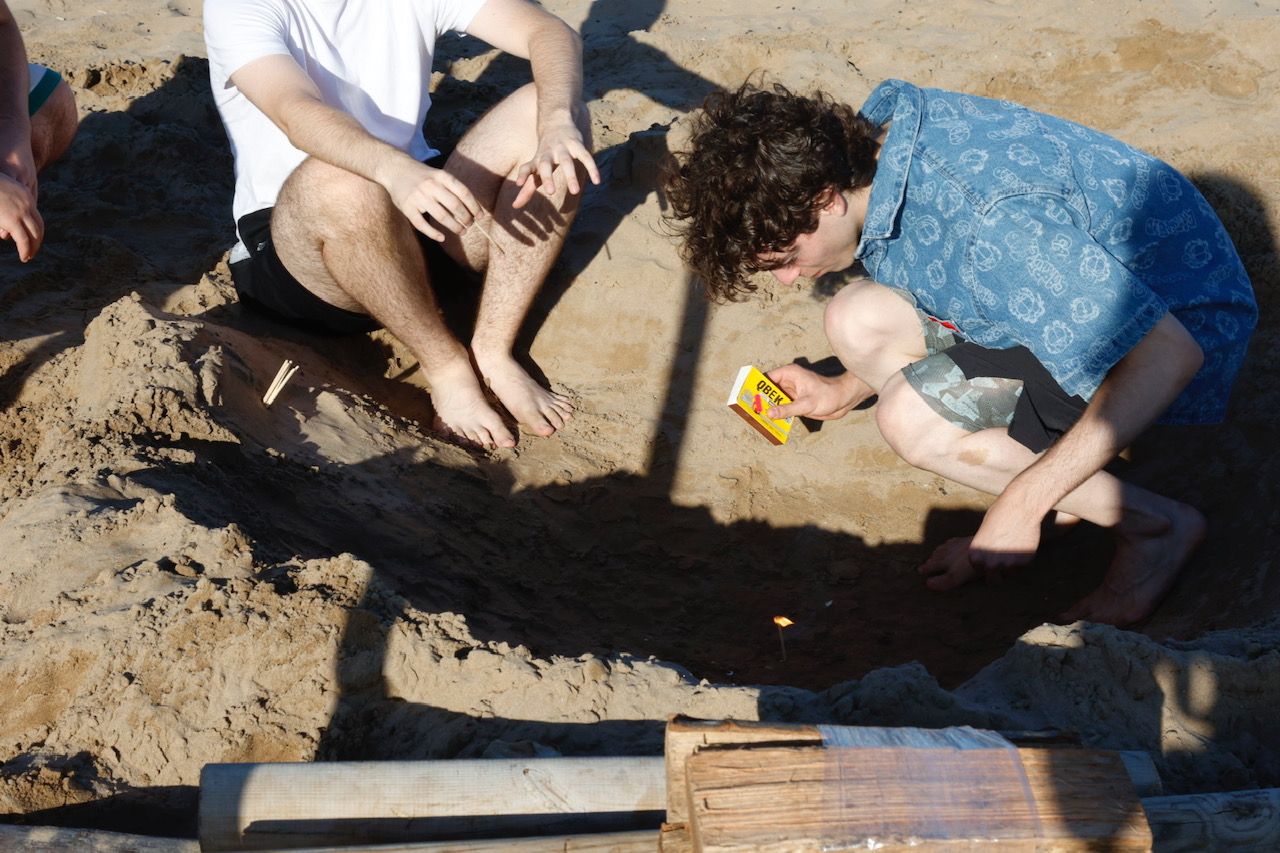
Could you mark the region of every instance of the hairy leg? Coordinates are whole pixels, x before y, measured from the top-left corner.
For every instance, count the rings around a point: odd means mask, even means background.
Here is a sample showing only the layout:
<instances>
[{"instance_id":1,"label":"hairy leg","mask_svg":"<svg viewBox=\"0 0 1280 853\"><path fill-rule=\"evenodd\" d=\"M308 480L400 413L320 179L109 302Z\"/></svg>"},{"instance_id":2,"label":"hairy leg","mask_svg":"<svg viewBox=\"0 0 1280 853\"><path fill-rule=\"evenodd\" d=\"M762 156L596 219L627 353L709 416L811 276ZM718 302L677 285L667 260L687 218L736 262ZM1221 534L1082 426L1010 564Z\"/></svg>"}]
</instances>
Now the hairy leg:
<instances>
[{"instance_id":1,"label":"hairy leg","mask_svg":"<svg viewBox=\"0 0 1280 853\"><path fill-rule=\"evenodd\" d=\"M1204 536L1206 521L1195 508L1123 481L1101 470L1063 498L1056 509L1116 531L1119 544L1103 584L1069 611L1066 618L1083 618L1116 624L1130 624L1147 616L1172 585L1184 563ZM990 494L1000 494L1013 478L1039 457L1011 438L1005 428L968 432L944 420L898 373L883 386L876 420L887 441L908 463ZM968 538L945 542L921 568L921 572L932 576L927 584L933 589L946 590L970 580L977 573L968 560Z\"/></svg>"},{"instance_id":2,"label":"hairy leg","mask_svg":"<svg viewBox=\"0 0 1280 853\"><path fill-rule=\"evenodd\" d=\"M46 166L59 158L69 148L78 128L78 120L74 94L65 80L60 82L31 120L31 141L33 158L37 171L43 170Z\"/></svg>"},{"instance_id":3,"label":"hairy leg","mask_svg":"<svg viewBox=\"0 0 1280 853\"><path fill-rule=\"evenodd\" d=\"M438 417L448 429L477 444L513 447L515 438L486 400L467 351L446 327L427 278L425 262L415 231L380 185L311 158L299 166L282 187L272 219L273 241L283 264L297 280L326 302L346 310L369 313L406 345L418 359L428 383Z\"/></svg>"},{"instance_id":4,"label":"hairy leg","mask_svg":"<svg viewBox=\"0 0 1280 853\"><path fill-rule=\"evenodd\" d=\"M541 436L551 435L571 417L572 408L567 397L541 387L512 356L516 337L531 305L561 249L579 204L579 197L561 190L550 196L538 191L521 210L511 206L520 190L514 180L520 165L531 158L536 148L536 94L532 84L517 91L492 109L464 136L444 168L464 182L492 217L479 223L492 236L494 246L473 230L445 242L445 249L459 261L484 272L484 284L471 346L477 368L496 396L519 422ZM580 128L588 139L589 127Z\"/></svg>"}]
</instances>

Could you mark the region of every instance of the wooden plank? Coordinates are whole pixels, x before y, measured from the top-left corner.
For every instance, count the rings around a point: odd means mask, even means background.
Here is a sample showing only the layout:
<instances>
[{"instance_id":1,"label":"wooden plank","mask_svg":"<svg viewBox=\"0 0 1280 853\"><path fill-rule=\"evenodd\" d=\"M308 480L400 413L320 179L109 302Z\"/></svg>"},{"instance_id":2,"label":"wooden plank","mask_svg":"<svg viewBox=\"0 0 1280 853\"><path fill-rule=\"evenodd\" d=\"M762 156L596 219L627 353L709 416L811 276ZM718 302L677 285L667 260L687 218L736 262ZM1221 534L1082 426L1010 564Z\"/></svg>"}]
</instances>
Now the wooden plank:
<instances>
[{"instance_id":1,"label":"wooden plank","mask_svg":"<svg viewBox=\"0 0 1280 853\"><path fill-rule=\"evenodd\" d=\"M1145 798L1143 802L1152 831L1155 853L1190 853L1208 850L1259 851L1280 851L1280 789L1268 789Z\"/></svg>"},{"instance_id":2,"label":"wooden plank","mask_svg":"<svg viewBox=\"0 0 1280 853\"><path fill-rule=\"evenodd\" d=\"M1115 753L1078 749L987 749L867 748L832 750L809 746L785 748L702 748L687 760L687 772L694 850L717 853L757 850L817 851L839 846L922 851L950 850L999 840L1001 851L1060 850L1148 850L1152 840L1141 805Z\"/></svg>"},{"instance_id":3,"label":"wooden plank","mask_svg":"<svg viewBox=\"0 0 1280 853\"><path fill-rule=\"evenodd\" d=\"M168 838L85 829L42 826L16 826L0 825L0 851L43 851L47 853L135 853L199 853L198 841L190 839Z\"/></svg>"},{"instance_id":4,"label":"wooden plank","mask_svg":"<svg viewBox=\"0 0 1280 853\"><path fill-rule=\"evenodd\" d=\"M199 836L203 851L280 849L353 843L390 843L501 834L519 836L658 829L666 800L662 757L603 758L489 759L484 760L206 765L201 775Z\"/></svg>"},{"instance_id":5,"label":"wooden plank","mask_svg":"<svg viewBox=\"0 0 1280 853\"><path fill-rule=\"evenodd\" d=\"M698 749L709 746L739 744L818 744L822 742L821 730L816 725L727 720L723 721L703 720L677 715L670 718L666 728L664 753L665 761L667 821L672 824L687 822L689 818L685 768L688 758ZM1160 795L1164 792L1158 772L1149 754L1144 751L1120 752L1136 793L1141 797ZM1004 733L1009 740L1017 742L1019 733Z\"/></svg>"},{"instance_id":6,"label":"wooden plank","mask_svg":"<svg viewBox=\"0 0 1280 853\"><path fill-rule=\"evenodd\" d=\"M817 726L809 725L728 720L722 721L706 721L678 715L669 719L665 733L666 821L673 824L687 822L689 818L688 799L686 785L686 761L700 748L716 745L757 743L773 743L820 744L822 739Z\"/></svg>"}]
</instances>

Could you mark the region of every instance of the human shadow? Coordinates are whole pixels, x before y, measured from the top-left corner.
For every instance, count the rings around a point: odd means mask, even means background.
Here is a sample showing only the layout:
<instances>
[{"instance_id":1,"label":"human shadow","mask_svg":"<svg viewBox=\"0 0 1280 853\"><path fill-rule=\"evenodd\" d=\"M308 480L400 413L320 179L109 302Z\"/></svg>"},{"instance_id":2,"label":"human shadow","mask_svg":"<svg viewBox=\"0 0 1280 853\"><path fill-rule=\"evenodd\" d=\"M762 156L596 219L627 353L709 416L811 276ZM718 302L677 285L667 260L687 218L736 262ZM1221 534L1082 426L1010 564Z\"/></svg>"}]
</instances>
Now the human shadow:
<instances>
[{"instance_id":1,"label":"human shadow","mask_svg":"<svg viewBox=\"0 0 1280 853\"><path fill-rule=\"evenodd\" d=\"M79 70L67 76L78 92L126 93L134 89L143 92L123 110L86 114L67 154L40 175L40 209L47 228L44 245L34 261L19 265L8 244L0 244L0 313L5 339L20 342L22 356L9 363L0 379L0 409L11 407L32 372L62 350L81 344L84 327L103 307L134 290L161 306L176 289L197 280L214 265L235 239L228 227L232 161L209 90L206 60L180 56L163 85L149 90L151 75L168 72L161 62L146 66L128 62Z\"/></svg>"},{"instance_id":2,"label":"human shadow","mask_svg":"<svg viewBox=\"0 0 1280 853\"><path fill-rule=\"evenodd\" d=\"M1141 630L1154 635L1193 636L1218 628L1248 625L1273 614L1280 595L1280 581L1268 569L1280 544L1280 521L1270 509L1280 505L1280 461L1274 453L1280 434L1273 414L1280 405L1280 385L1274 379L1280 372L1280 334L1275 307L1280 291L1280 241L1270 225L1267 203L1255 187L1217 172L1190 176L1223 221L1251 279L1259 307L1259 322L1235 383L1226 422L1209 427L1155 427L1131 447L1132 477L1157 491L1181 497L1199 508L1210 519L1209 535L1188 564L1163 606Z\"/></svg>"}]
</instances>

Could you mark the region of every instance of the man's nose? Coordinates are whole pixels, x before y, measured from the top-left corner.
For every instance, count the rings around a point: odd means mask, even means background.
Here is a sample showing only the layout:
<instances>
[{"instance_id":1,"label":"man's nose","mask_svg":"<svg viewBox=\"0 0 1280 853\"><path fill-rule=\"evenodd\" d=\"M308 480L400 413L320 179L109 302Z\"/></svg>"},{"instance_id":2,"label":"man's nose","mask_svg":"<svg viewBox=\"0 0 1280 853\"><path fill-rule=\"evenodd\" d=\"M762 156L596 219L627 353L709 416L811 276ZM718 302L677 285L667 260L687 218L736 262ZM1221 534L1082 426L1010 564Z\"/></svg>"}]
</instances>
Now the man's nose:
<instances>
[{"instance_id":1,"label":"man's nose","mask_svg":"<svg viewBox=\"0 0 1280 853\"><path fill-rule=\"evenodd\" d=\"M771 271L775 279L780 283L784 285L791 285L800 275L799 268L794 265L787 266L778 268Z\"/></svg>"}]
</instances>

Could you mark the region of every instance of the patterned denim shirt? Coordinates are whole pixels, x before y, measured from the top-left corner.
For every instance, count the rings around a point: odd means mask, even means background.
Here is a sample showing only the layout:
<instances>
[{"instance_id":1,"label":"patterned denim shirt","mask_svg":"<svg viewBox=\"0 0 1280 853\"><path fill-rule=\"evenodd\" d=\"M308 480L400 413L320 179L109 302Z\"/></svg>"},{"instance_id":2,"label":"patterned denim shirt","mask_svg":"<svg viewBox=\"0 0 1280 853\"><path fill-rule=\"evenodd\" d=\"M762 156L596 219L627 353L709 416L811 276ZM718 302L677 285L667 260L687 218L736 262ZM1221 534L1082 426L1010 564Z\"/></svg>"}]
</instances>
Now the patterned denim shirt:
<instances>
[{"instance_id":1,"label":"patterned denim shirt","mask_svg":"<svg viewBox=\"0 0 1280 853\"><path fill-rule=\"evenodd\" d=\"M1205 365L1161 419L1165 423L1213 423L1224 417L1230 385L1243 359L1258 314L1251 285L1225 229L1201 194L1177 170L1103 133L1014 104L888 80L877 87L860 111L878 126L892 121L880 155L857 257L875 281L912 292L922 309L953 324L965 338L990 349L1026 345L1068 392L1090 399L1109 370L1170 310L1184 324L1205 351Z\"/></svg>"}]
</instances>

